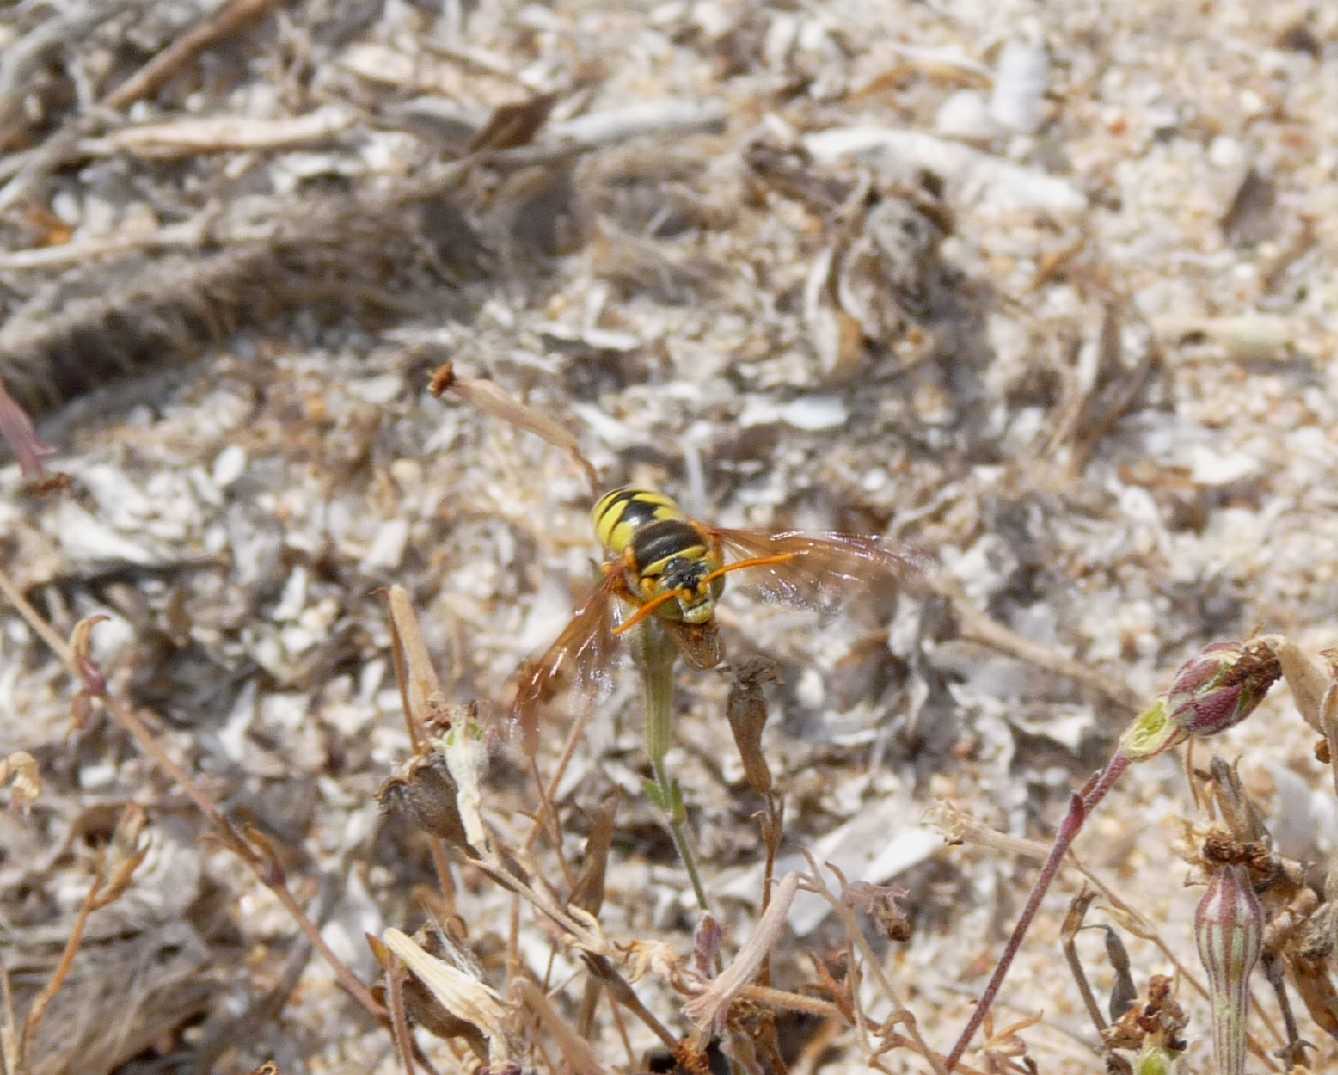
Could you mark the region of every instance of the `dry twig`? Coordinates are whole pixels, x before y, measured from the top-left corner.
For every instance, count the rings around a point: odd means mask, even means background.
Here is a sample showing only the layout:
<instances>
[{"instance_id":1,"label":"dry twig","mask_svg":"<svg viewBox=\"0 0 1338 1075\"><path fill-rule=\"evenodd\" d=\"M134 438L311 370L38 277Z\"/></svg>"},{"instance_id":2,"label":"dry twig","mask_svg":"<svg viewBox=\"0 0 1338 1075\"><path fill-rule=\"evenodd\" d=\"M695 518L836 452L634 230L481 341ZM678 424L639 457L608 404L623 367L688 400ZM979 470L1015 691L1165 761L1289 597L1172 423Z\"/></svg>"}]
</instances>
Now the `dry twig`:
<instances>
[{"instance_id":1,"label":"dry twig","mask_svg":"<svg viewBox=\"0 0 1338 1075\"><path fill-rule=\"evenodd\" d=\"M107 107L119 109L153 93L200 52L236 32L250 22L256 20L275 4L276 0L225 0L221 7L176 40L105 97L102 103Z\"/></svg>"}]
</instances>

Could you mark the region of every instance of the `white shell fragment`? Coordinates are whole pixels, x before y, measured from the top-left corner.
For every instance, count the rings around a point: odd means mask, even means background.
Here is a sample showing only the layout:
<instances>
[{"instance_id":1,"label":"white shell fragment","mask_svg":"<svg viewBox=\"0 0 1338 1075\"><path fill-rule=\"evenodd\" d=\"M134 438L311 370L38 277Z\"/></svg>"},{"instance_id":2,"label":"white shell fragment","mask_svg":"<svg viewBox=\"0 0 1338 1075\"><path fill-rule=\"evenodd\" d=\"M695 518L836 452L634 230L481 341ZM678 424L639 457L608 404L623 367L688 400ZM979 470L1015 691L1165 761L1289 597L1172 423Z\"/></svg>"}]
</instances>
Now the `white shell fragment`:
<instances>
[{"instance_id":1,"label":"white shell fragment","mask_svg":"<svg viewBox=\"0 0 1338 1075\"><path fill-rule=\"evenodd\" d=\"M1003 132L1000 123L993 114L990 105L983 94L975 90L962 90L948 96L938 110L935 117L935 131L942 136L969 142L986 143Z\"/></svg>"},{"instance_id":2,"label":"white shell fragment","mask_svg":"<svg viewBox=\"0 0 1338 1075\"><path fill-rule=\"evenodd\" d=\"M1076 213L1087 207L1087 197L1069 181L959 144L918 131L870 126L825 129L804 137L805 148L817 159L825 162L853 156L898 174L919 167L944 177L949 194L956 200L991 211L1039 210L1055 213Z\"/></svg>"},{"instance_id":3,"label":"white shell fragment","mask_svg":"<svg viewBox=\"0 0 1338 1075\"><path fill-rule=\"evenodd\" d=\"M1022 134L1031 134L1040 129L1045 117L1045 96L1049 86L1050 64L1048 52L1044 46L1010 39L1001 50L996 68L993 91L989 103L989 115L1003 127Z\"/></svg>"}]
</instances>

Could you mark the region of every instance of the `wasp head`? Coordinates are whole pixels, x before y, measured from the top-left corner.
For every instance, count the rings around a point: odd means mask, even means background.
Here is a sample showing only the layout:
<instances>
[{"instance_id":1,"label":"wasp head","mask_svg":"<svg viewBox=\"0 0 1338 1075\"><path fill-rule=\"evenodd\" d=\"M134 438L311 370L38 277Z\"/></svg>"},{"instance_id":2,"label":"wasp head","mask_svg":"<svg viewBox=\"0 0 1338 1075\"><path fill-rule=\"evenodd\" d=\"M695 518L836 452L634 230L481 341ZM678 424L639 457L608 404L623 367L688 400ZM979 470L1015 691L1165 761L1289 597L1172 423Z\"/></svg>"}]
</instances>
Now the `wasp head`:
<instances>
[{"instance_id":1,"label":"wasp head","mask_svg":"<svg viewBox=\"0 0 1338 1075\"><path fill-rule=\"evenodd\" d=\"M711 567L705 560L689 558L675 558L669 562L660 579L662 592L671 591L675 593L674 610L677 614L670 613L671 617L689 624L699 625L710 621L713 616L715 601L721 591L723 579L708 579Z\"/></svg>"}]
</instances>

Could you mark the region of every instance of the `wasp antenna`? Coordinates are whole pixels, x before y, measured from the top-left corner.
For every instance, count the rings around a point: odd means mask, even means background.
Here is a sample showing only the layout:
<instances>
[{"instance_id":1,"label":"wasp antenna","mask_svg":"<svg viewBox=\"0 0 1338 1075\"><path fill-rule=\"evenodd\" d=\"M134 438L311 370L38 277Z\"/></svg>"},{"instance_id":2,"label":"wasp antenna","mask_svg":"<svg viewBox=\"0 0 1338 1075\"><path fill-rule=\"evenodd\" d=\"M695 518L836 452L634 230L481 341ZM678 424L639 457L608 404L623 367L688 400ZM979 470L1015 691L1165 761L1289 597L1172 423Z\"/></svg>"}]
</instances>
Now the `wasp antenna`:
<instances>
[{"instance_id":1,"label":"wasp antenna","mask_svg":"<svg viewBox=\"0 0 1338 1075\"><path fill-rule=\"evenodd\" d=\"M673 599L685 594L683 589L674 589L661 594L640 606L634 614L624 623L614 629L614 635L621 635L632 629L651 615L658 607Z\"/></svg>"},{"instance_id":2,"label":"wasp antenna","mask_svg":"<svg viewBox=\"0 0 1338 1075\"><path fill-rule=\"evenodd\" d=\"M703 579L703 583L711 581L728 573L742 569L790 562L800 556L796 551L768 556L750 558L730 563L723 566L710 573Z\"/></svg>"}]
</instances>

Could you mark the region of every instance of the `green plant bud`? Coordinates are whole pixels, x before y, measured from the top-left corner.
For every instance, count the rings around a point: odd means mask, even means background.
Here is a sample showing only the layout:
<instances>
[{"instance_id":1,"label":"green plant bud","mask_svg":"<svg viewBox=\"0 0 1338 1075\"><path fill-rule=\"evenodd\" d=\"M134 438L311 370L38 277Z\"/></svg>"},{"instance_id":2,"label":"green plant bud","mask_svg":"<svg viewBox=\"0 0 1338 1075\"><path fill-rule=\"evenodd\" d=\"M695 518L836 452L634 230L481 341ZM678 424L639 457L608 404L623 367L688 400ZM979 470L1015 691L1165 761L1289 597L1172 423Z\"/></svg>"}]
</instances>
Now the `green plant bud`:
<instances>
[{"instance_id":1,"label":"green plant bud","mask_svg":"<svg viewBox=\"0 0 1338 1075\"><path fill-rule=\"evenodd\" d=\"M1281 675L1280 663L1271 645L1262 639L1243 643L1215 643L1205 647L1198 656L1185 663L1177 673L1165 698L1171 721L1193 736L1209 736L1226 730L1249 716Z\"/></svg>"},{"instance_id":2,"label":"green plant bud","mask_svg":"<svg viewBox=\"0 0 1338 1075\"><path fill-rule=\"evenodd\" d=\"M1264 913L1250 883L1247 872L1240 866L1226 865L1214 875L1196 911L1195 934L1200 957L1209 978L1216 1075L1243 1075L1247 1050L1247 1026L1249 1007L1248 978L1260 956L1265 925Z\"/></svg>"}]
</instances>

